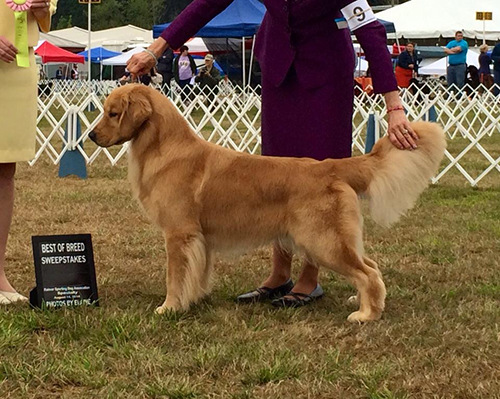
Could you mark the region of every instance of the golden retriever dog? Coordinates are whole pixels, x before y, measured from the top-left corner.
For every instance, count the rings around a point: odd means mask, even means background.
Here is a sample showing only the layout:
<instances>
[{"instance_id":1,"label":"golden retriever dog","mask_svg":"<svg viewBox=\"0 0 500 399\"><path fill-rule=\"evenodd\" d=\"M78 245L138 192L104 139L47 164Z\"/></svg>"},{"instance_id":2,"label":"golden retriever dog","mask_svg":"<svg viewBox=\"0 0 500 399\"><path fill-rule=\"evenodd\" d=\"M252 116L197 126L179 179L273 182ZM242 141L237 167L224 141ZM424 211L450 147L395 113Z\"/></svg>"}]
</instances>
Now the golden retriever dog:
<instances>
[{"instance_id":1,"label":"golden retriever dog","mask_svg":"<svg viewBox=\"0 0 500 399\"><path fill-rule=\"evenodd\" d=\"M209 292L215 252L231 252L252 249L278 240L284 248L303 254L313 264L331 269L346 277L357 288L359 309L347 318L353 323L380 319L384 307L386 291L378 265L364 255L362 236L362 220L358 196L363 195L369 198L372 218L379 224L387 226L397 221L404 212L411 208L438 168L446 146L443 130L437 124L417 122L411 125L420 137L416 151L404 151L396 149L386 136L379 140L370 154L346 159L318 161L306 158L300 159L259 156L239 153L208 142L197 136L169 99L154 89L139 85L127 85L113 91L105 102L103 118L89 137L100 146L106 147L130 141L129 176L133 192L151 219L163 232L167 250L167 298L157 312L185 310Z\"/></svg>"}]
</instances>

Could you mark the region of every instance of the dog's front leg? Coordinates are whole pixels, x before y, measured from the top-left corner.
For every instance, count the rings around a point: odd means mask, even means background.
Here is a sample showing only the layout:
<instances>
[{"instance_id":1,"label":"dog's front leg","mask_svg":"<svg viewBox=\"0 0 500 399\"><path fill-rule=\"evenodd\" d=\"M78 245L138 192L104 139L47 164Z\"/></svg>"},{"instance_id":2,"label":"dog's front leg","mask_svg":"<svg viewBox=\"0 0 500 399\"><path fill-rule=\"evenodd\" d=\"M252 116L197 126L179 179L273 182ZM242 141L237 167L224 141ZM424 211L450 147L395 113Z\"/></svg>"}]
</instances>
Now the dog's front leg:
<instances>
[{"instance_id":1,"label":"dog's front leg","mask_svg":"<svg viewBox=\"0 0 500 399\"><path fill-rule=\"evenodd\" d=\"M167 294L166 299L162 306L156 308L156 313L162 314L168 311L174 311L187 310L191 302L194 302L202 296L202 290L200 276L205 268L206 260L206 252L203 237L197 233L178 233L176 234L165 234L166 247L167 253Z\"/></svg>"}]
</instances>

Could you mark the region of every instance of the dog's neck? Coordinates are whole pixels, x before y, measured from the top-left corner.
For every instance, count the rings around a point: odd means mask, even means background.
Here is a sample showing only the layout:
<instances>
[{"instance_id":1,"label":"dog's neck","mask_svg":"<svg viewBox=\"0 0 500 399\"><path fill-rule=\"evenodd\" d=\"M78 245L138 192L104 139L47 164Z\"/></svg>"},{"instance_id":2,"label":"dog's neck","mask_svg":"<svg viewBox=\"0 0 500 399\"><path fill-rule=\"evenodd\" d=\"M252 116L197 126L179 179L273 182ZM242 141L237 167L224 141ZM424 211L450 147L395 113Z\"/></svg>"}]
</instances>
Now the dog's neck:
<instances>
[{"instance_id":1,"label":"dog's neck","mask_svg":"<svg viewBox=\"0 0 500 399\"><path fill-rule=\"evenodd\" d=\"M143 203L147 200L160 168L164 170L173 168L181 162L188 160L193 157L203 146L204 141L196 135L182 116L172 105L171 107L158 107L159 111L154 111L152 116L144 123L139 134L130 141L129 166L129 179L135 196Z\"/></svg>"},{"instance_id":2,"label":"dog's neck","mask_svg":"<svg viewBox=\"0 0 500 399\"><path fill-rule=\"evenodd\" d=\"M131 140L131 149L133 156L146 161L153 153L163 157L169 157L169 152L173 149L183 146L195 146L200 139L197 137L181 114L173 107L166 108L160 107L161 112L155 110L150 118L141 126L141 130L139 134ZM144 157L147 152L148 157Z\"/></svg>"}]
</instances>

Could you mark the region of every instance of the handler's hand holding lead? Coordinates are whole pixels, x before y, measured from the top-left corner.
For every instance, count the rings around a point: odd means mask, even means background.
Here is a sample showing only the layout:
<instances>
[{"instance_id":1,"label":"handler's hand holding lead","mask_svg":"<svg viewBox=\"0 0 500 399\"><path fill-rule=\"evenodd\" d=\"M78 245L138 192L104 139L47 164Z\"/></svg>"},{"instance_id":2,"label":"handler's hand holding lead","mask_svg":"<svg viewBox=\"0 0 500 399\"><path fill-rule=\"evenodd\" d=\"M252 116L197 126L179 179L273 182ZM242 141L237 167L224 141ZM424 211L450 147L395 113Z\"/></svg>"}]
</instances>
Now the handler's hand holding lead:
<instances>
[{"instance_id":1,"label":"handler's hand holding lead","mask_svg":"<svg viewBox=\"0 0 500 399\"><path fill-rule=\"evenodd\" d=\"M155 66L156 62L152 56L146 52L142 52L132 56L132 57L127 63L127 68L130 73L134 79L145 74L149 73L151 69Z\"/></svg>"},{"instance_id":2,"label":"handler's hand holding lead","mask_svg":"<svg viewBox=\"0 0 500 399\"><path fill-rule=\"evenodd\" d=\"M389 113L389 124L388 133L391 143L399 149L413 150L418 148L416 142L420 139L414 130L411 127L405 115L403 109Z\"/></svg>"},{"instance_id":3,"label":"handler's hand holding lead","mask_svg":"<svg viewBox=\"0 0 500 399\"><path fill-rule=\"evenodd\" d=\"M161 37L159 37L152 43L146 51L136 54L127 62L127 69L132 74L132 78L136 79L141 76L149 73L153 67L157 66L158 59L169 46L167 42Z\"/></svg>"}]
</instances>

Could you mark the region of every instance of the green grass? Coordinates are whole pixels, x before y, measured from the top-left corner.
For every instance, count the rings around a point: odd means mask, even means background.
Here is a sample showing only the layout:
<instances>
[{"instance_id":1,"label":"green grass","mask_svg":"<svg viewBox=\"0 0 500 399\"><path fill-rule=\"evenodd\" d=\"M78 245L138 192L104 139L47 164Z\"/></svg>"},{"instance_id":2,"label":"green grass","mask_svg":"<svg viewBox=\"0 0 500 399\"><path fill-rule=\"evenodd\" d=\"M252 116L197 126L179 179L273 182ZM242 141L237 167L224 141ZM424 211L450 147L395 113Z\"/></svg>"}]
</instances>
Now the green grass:
<instances>
[{"instance_id":1,"label":"green grass","mask_svg":"<svg viewBox=\"0 0 500 399\"><path fill-rule=\"evenodd\" d=\"M32 167L22 163L18 170L15 215L8 248L8 274L13 284L25 294L35 285L30 236L48 234L92 233L101 307L51 311L34 311L23 305L0 308L0 397L5 398L358 398L387 399L432 398L500 398L500 183L495 171L481 189L468 187L460 177L452 174L423 194L416 207L394 227L386 230L365 219L365 251L380 264L388 290L387 305L382 321L365 325L350 325L345 318L355 309L345 301L354 291L349 284L328 271L321 271L320 278L327 296L312 306L295 310L275 309L266 304L237 306L233 297L258 285L270 270L270 252L268 247L235 259L220 259L216 265L216 283L212 295L186 313L157 316L152 312L165 298L165 253L161 233L151 226L132 198L126 178L125 161L113 168L102 158L89 168L89 179L84 181L75 178L57 179L57 168L44 159ZM295 277L301 268L298 260L294 265Z\"/></svg>"}]
</instances>

